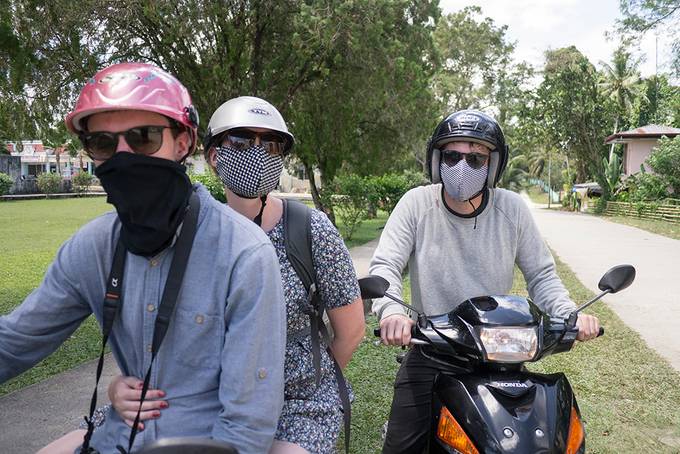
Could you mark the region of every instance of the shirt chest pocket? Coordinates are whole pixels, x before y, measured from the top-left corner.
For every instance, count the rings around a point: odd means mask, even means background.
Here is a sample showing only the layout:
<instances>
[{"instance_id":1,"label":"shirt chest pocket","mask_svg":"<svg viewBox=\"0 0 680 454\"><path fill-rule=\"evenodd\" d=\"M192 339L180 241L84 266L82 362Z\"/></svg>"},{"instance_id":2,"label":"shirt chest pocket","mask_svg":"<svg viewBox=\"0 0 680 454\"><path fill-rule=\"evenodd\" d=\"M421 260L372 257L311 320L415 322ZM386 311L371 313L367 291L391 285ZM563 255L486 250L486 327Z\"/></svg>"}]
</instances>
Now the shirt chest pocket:
<instances>
[{"instance_id":1,"label":"shirt chest pocket","mask_svg":"<svg viewBox=\"0 0 680 454\"><path fill-rule=\"evenodd\" d=\"M168 345L168 353L172 361L193 368L219 369L220 365L222 348L224 340L224 322L222 316L210 315L202 312L177 309L172 324L173 342Z\"/></svg>"}]
</instances>

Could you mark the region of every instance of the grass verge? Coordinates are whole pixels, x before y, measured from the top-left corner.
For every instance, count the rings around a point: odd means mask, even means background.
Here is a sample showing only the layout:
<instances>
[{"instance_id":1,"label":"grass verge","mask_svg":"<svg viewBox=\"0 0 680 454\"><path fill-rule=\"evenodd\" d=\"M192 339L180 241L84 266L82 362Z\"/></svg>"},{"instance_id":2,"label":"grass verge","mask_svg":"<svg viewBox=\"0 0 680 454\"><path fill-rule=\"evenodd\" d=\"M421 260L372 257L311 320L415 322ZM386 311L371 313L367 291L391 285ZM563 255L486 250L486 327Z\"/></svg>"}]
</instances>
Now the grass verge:
<instances>
[{"instance_id":1,"label":"grass verge","mask_svg":"<svg viewBox=\"0 0 680 454\"><path fill-rule=\"evenodd\" d=\"M673 239L680 240L680 224L658 220L645 219L639 218L634 218L623 216L604 216L605 219L618 223L639 228L646 231Z\"/></svg>"},{"instance_id":2,"label":"grass verge","mask_svg":"<svg viewBox=\"0 0 680 454\"><path fill-rule=\"evenodd\" d=\"M576 345L573 351L549 357L529 366L532 371L543 373L565 372L575 391L587 431L586 445L588 453L612 453L635 452L680 453L680 387L676 386L680 379L680 374L671 368L668 363L648 347L636 333L625 325L606 304L598 303L587 311L597 315L607 331L605 336L596 340ZM382 445L380 430L388 416L392 395L392 386L397 368L395 356L400 350L393 347L375 346L372 331L378 324L373 317L368 321L367 334L345 373L353 385L356 397L353 407L352 438L352 453L360 454L379 453ZM558 260L558 273L575 301L582 302L595 296L581 284L570 269ZM517 270L512 293L526 295L524 278Z\"/></svg>"}]
</instances>

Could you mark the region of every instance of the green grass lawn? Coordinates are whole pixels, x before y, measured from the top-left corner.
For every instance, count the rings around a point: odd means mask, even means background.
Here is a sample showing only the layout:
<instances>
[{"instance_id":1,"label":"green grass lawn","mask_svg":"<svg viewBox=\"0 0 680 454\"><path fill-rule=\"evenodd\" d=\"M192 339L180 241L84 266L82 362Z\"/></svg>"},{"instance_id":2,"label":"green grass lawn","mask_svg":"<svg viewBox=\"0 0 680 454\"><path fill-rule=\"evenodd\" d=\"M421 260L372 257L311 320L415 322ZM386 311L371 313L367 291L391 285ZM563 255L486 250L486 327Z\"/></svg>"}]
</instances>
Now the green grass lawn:
<instances>
[{"instance_id":1,"label":"green grass lawn","mask_svg":"<svg viewBox=\"0 0 680 454\"><path fill-rule=\"evenodd\" d=\"M597 315L606 330L606 335L598 339L577 345L572 351L549 357L530 366L531 370L544 373L564 372L574 387L587 431L587 453L680 453L680 387L676 385L680 380L680 375L654 352L602 302L589 307L588 312ZM365 338L347 369L346 373L353 385L356 397L353 407L352 438L352 452L358 454L379 453L382 444L380 428L388 416L392 393L392 386L397 367L395 360L399 348L374 345L373 329L377 324L374 318L370 318ZM594 296L576 278L569 268L558 261L558 272L576 302L583 302ZM521 273L517 272L512 293L526 295L524 282Z\"/></svg>"},{"instance_id":2,"label":"green grass lawn","mask_svg":"<svg viewBox=\"0 0 680 454\"><path fill-rule=\"evenodd\" d=\"M376 218L364 220L355 231L350 240L345 240L345 243L348 248L352 248L365 243L379 237L386 222L388 217L386 212L379 210Z\"/></svg>"},{"instance_id":3,"label":"green grass lawn","mask_svg":"<svg viewBox=\"0 0 680 454\"><path fill-rule=\"evenodd\" d=\"M604 216L605 219L615 222L639 228L649 232L661 235L674 239L680 240L680 223L675 223L664 221L629 217L625 216Z\"/></svg>"},{"instance_id":4,"label":"green grass lawn","mask_svg":"<svg viewBox=\"0 0 680 454\"><path fill-rule=\"evenodd\" d=\"M51 199L4 202L0 203L0 249L0 314L8 313L23 300L40 283L47 268L55 256L60 245L80 227L95 217L113 208L105 202L105 197L91 198ZM41 380L51 375L61 372L96 356L101 344L101 338L98 326L93 318L88 318L74 334L52 355L30 370L12 380L0 385L0 396Z\"/></svg>"}]
</instances>

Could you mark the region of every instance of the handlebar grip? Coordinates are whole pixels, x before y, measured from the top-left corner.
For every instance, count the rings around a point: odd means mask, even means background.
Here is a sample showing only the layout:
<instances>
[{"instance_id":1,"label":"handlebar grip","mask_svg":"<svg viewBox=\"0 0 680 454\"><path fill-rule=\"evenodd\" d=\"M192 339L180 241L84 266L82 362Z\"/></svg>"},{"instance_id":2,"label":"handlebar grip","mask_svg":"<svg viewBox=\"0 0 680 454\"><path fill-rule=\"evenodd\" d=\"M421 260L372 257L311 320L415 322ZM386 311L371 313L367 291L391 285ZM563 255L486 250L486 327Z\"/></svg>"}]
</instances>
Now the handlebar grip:
<instances>
[{"instance_id":1,"label":"handlebar grip","mask_svg":"<svg viewBox=\"0 0 680 454\"><path fill-rule=\"evenodd\" d=\"M373 331L374 336L377 337L381 337L381 329L379 328L375 328Z\"/></svg>"},{"instance_id":2,"label":"handlebar grip","mask_svg":"<svg viewBox=\"0 0 680 454\"><path fill-rule=\"evenodd\" d=\"M605 331L604 327L600 327L599 330L597 338L598 337L603 336L605 332Z\"/></svg>"}]
</instances>

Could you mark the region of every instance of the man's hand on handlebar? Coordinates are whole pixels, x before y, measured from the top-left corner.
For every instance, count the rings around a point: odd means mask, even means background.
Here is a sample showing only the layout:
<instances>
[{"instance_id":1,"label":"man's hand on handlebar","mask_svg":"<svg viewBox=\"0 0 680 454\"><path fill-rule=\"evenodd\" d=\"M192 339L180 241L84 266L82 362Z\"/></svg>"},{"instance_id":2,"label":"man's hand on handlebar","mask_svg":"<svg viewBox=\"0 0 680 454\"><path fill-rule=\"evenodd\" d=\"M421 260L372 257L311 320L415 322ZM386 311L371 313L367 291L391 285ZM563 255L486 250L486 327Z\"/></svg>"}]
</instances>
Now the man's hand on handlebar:
<instances>
[{"instance_id":1,"label":"man's hand on handlebar","mask_svg":"<svg viewBox=\"0 0 680 454\"><path fill-rule=\"evenodd\" d=\"M582 313L579 313L577 318L576 325L580 331L577 336L577 340L581 341L585 341L593 339L597 337L600 333L600 329L599 320L594 316Z\"/></svg>"},{"instance_id":2,"label":"man's hand on handlebar","mask_svg":"<svg viewBox=\"0 0 680 454\"><path fill-rule=\"evenodd\" d=\"M409 344L411 339L411 330L415 322L407 316L403 314L393 314L383 318L380 322L381 340L386 345L395 345L400 346Z\"/></svg>"}]
</instances>

